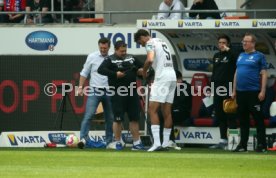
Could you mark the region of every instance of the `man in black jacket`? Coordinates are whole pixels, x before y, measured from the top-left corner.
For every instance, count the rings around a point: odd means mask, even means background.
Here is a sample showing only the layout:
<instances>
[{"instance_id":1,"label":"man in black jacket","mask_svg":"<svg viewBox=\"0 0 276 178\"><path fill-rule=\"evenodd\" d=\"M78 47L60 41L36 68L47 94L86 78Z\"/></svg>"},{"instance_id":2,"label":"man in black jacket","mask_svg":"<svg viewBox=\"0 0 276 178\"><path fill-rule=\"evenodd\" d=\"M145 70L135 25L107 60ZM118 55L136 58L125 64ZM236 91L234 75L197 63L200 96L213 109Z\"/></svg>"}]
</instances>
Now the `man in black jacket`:
<instances>
[{"instance_id":1,"label":"man in black jacket","mask_svg":"<svg viewBox=\"0 0 276 178\"><path fill-rule=\"evenodd\" d=\"M176 72L177 82L177 89L175 92L174 103L173 101L172 107L172 111L173 125L178 125L182 126L185 125L185 126L189 125L188 120L190 119L191 113L192 103L191 84L190 85L187 81L183 80L181 72L177 70Z\"/></svg>"},{"instance_id":2,"label":"man in black jacket","mask_svg":"<svg viewBox=\"0 0 276 178\"><path fill-rule=\"evenodd\" d=\"M235 115L230 114L226 114L223 110L223 100L231 97L229 90L232 90L230 83L232 83L236 67L236 61L239 55L233 51L230 47L230 39L227 35L223 34L218 37L218 44L219 52L215 53L213 60L213 71L212 75L211 80L214 84L215 91L214 92L214 100L215 116L218 121L220 130L220 136L221 138L219 144L211 146L210 148L219 149L225 149L228 143L227 138L227 128L236 128L236 120ZM223 93L224 92L218 93L217 91L219 87L226 88L227 92Z\"/></svg>"},{"instance_id":3,"label":"man in black jacket","mask_svg":"<svg viewBox=\"0 0 276 178\"><path fill-rule=\"evenodd\" d=\"M213 0L194 0L193 5L192 5L190 10L218 10L218 7L215 1ZM219 12L212 12L214 13L206 12L202 13L194 12L193 13L189 13L189 17L194 18L196 18L198 14L200 20L201 19L209 19L207 18L216 19L221 19L220 14Z\"/></svg>"},{"instance_id":4,"label":"man in black jacket","mask_svg":"<svg viewBox=\"0 0 276 178\"><path fill-rule=\"evenodd\" d=\"M139 122L140 110L139 99L136 87L136 78L137 74L142 75L142 68L143 64L133 57L133 56L126 53L127 49L127 45L122 41L117 41L115 44L115 53L107 57L103 62L98 69L98 73L108 76L109 90L114 90L111 94L111 99L114 116L113 129L115 140L110 148L119 150L123 149L121 141L122 122L124 119L124 115L127 111L129 122L130 120L129 126L131 133L133 137L133 145L132 150L144 150L144 146L141 142L139 135Z\"/></svg>"}]
</instances>

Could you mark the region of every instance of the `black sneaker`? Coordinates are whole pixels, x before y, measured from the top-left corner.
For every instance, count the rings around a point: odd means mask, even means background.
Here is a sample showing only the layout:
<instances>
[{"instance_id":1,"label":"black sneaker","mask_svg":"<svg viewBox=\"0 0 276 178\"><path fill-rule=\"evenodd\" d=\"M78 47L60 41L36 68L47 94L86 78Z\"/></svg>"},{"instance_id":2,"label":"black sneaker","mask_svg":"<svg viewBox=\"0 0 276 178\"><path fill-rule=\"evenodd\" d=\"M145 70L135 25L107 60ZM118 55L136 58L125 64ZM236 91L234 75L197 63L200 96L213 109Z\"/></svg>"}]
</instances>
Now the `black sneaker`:
<instances>
[{"instance_id":1,"label":"black sneaker","mask_svg":"<svg viewBox=\"0 0 276 178\"><path fill-rule=\"evenodd\" d=\"M84 142L80 141L77 145L79 149L83 149L85 145Z\"/></svg>"},{"instance_id":2,"label":"black sneaker","mask_svg":"<svg viewBox=\"0 0 276 178\"><path fill-rule=\"evenodd\" d=\"M254 151L261 153L266 153L267 151L266 147L264 147L261 145L262 146L257 146L256 150Z\"/></svg>"},{"instance_id":3,"label":"black sneaker","mask_svg":"<svg viewBox=\"0 0 276 178\"><path fill-rule=\"evenodd\" d=\"M234 152L247 152L247 148L240 145L238 145L235 150L232 151Z\"/></svg>"}]
</instances>

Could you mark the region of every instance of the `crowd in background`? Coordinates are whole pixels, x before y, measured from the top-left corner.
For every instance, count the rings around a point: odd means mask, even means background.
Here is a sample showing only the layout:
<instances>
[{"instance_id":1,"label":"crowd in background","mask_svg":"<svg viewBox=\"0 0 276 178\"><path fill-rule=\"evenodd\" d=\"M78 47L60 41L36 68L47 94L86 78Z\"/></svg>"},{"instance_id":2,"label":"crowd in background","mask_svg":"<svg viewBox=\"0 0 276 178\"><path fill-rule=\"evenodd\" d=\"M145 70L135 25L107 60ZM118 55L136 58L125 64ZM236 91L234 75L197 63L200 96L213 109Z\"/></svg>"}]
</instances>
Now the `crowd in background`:
<instances>
[{"instance_id":1,"label":"crowd in background","mask_svg":"<svg viewBox=\"0 0 276 178\"><path fill-rule=\"evenodd\" d=\"M25 23L27 24L61 22L61 14L45 14L45 13L53 11L57 12L61 10L62 5L61 0L52 0L54 1L46 0L0 0L0 11L9 12L24 12L22 11L31 12L41 12L34 14L0 14L0 23ZM180 0L165 0L160 3L159 10L162 11L181 11L183 12L167 13L158 13L157 19L180 19L185 18L196 19L221 19L220 13L216 12L217 13L197 13L193 12L186 15L184 6ZM95 0L63 0L63 11L85 11L83 10L94 11L95 9ZM218 7L214 0L194 0L193 4L189 10L218 10ZM78 17L83 17L83 14L70 15L72 14L65 14L64 17L65 22L77 22ZM94 18L94 13L88 16Z\"/></svg>"},{"instance_id":2,"label":"crowd in background","mask_svg":"<svg viewBox=\"0 0 276 178\"><path fill-rule=\"evenodd\" d=\"M159 7L159 11L177 11L173 13L169 12L163 13L158 13L157 18L158 19L220 19L221 17L219 12L206 12L202 13L196 12L192 12L187 15L185 12L185 8L181 1L179 0L163 0L160 5ZM190 10L219 10L217 5L215 1L213 0L194 0Z\"/></svg>"},{"instance_id":3,"label":"crowd in background","mask_svg":"<svg viewBox=\"0 0 276 178\"><path fill-rule=\"evenodd\" d=\"M57 12L62 10L65 11L80 11L89 10L94 11L94 0L63 0L63 9L61 9L61 0L52 0L54 1L46 0L0 0L0 11L9 12L24 12L22 11L31 12L39 12L41 13L27 14L28 15L20 14L0 14L0 23L25 23L29 24L38 23L44 23L61 22L61 14L45 14L45 12L49 12L53 11ZM65 22L73 22L75 18L80 17L81 14L74 15L68 14L64 15ZM53 4L50 3L53 2Z\"/></svg>"}]
</instances>

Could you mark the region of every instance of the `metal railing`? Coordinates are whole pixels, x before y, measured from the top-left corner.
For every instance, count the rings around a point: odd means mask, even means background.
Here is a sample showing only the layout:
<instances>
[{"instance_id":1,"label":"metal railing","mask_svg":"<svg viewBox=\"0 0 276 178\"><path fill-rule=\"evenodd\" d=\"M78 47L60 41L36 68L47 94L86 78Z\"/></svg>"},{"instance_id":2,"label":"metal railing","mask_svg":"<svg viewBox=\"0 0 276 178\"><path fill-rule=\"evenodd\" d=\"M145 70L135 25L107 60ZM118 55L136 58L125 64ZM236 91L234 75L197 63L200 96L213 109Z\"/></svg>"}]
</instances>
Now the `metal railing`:
<instances>
[{"instance_id":1,"label":"metal railing","mask_svg":"<svg viewBox=\"0 0 276 178\"><path fill-rule=\"evenodd\" d=\"M61 19L60 23L63 24L64 22L64 15L71 14L69 15L74 15L78 14L83 15L90 15L94 14L94 15L98 14L107 15L107 17L105 17L105 24L107 25L111 25L113 24L112 17L113 15L124 14L147 14L168 13L195 13L213 13L217 12L222 13L253 13L253 19L257 18L257 13L265 13L270 14L268 13L276 12L276 9L239 9L241 10L233 9L227 9L223 10L194 10L174 11L160 11L156 10L150 11L62 11L64 10L59 11L55 11L51 12L52 11L44 12L45 13L35 11L29 12L22 11L20 12L0 12L0 16L2 14L25 14L23 15L38 14L40 15L45 14L50 14L52 15L59 14L61 15ZM269 19L269 14L268 17Z\"/></svg>"}]
</instances>

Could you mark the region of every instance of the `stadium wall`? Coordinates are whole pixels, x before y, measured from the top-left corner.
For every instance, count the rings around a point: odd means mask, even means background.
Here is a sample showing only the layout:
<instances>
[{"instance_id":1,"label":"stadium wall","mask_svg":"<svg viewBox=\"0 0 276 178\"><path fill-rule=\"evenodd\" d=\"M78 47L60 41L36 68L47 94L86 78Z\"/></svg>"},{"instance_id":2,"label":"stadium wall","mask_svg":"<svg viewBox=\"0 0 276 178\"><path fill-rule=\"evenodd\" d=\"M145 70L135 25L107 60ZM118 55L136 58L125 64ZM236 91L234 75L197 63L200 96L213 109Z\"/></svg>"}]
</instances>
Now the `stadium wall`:
<instances>
[{"instance_id":1,"label":"stadium wall","mask_svg":"<svg viewBox=\"0 0 276 178\"><path fill-rule=\"evenodd\" d=\"M128 45L128 52L137 56L142 60L145 59L145 50L133 41L133 36L137 29L136 26L126 26L120 25L109 27L90 26L82 27L39 26L31 27L15 27L1 26L0 33L2 36L0 46L0 68L1 72L0 79L0 132L7 131L27 131L50 130L60 130L61 116L57 114L62 98L59 88L57 95L49 97L45 94L44 89L47 83L53 83L57 85L68 82L78 86L79 73L86 59L87 54L98 49L97 42L100 37L107 37L111 39L112 44L118 40L124 40ZM221 33L227 33L232 39L233 45L238 51L242 36L248 29L221 29L226 24L238 24L230 21L226 23L214 21L203 21L179 23L179 21L175 22L178 29L165 29L171 26L172 21L166 21L161 23L166 28L152 30L152 36L162 38L170 44L170 48L176 60L176 68L182 71L185 78L189 80L194 73L199 72L207 73L209 76L212 68L212 56L217 51L216 44L216 37ZM267 56L269 70L271 77L276 76L275 63L275 50L273 45L276 38L276 35L273 29L263 29L250 29L250 31L257 34L259 41L257 49L263 52ZM84 110L85 98L75 97L73 91L69 96L70 97L77 116L72 113L72 109L67 103L67 107L62 124L62 130L79 130L80 123ZM199 29L207 23L221 24L218 27L212 26L217 29ZM178 24L189 25L191 26L187 29L180 28ZM157 24L149 21L147 25ZM274 21L266 24L275 25ZM196 25L200 25L198 29Z\"/></svg>"},{"instance_id":2,"label":"stadium wall","mask_svg":"<svg viewBox=\"0 0 276 178\"><path fill-rule=\"evenodd\" d=\"M74 28L70 27L23 27L12 28L3 26L0 30L2 37L0 47L0 68L1 72L0 79L0 132L7 131L69 130L80 130L80 122L84 113L86 97L75 97L74 91L70 92L69 96L72 103L73 109L67 101L63 122L61 122L61 113L58 112L62 99L60 87L57 90L57 94L53 96L46 96L44 88L48 83L53 83L59 87L63 83L72 83L73 86L78 85L79 75L88 54L98 49L97 42L101 37L108 37L112 40L111 53L113 50L113 44L118 40L124 40L128 45L128 52L135 55L141 60L145 60L145 50L134 42L133 37L136 27L78 27ZM93 124L92 129L103 129L104 125ZM153 32L152 35L158 37L165 38L160 32ZM143 122L141 118L141 128L143 128ZM72 109L77 113L74 115Z\"/></svg>"}]
</instances>

